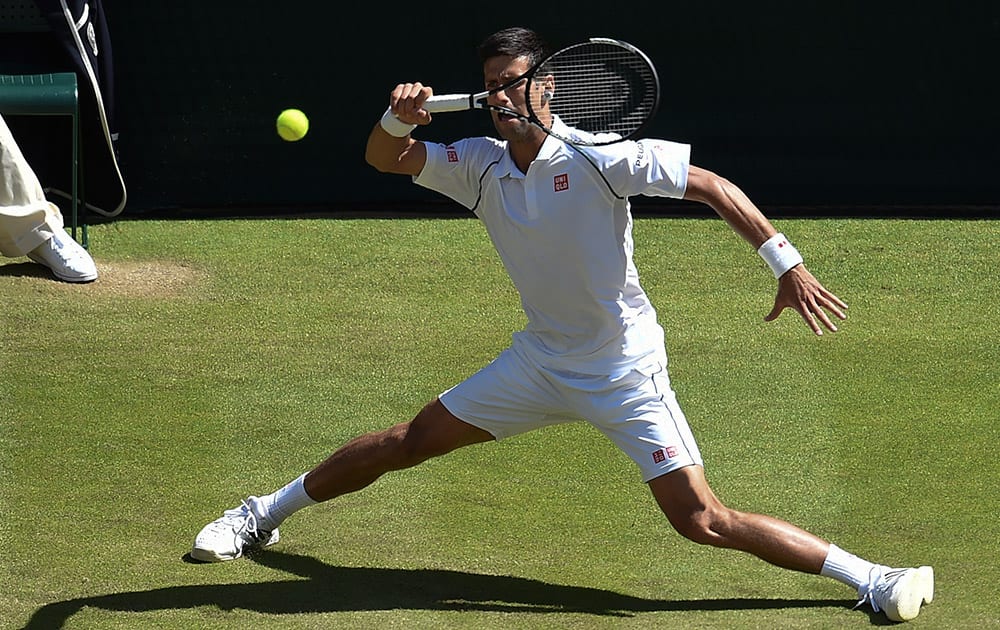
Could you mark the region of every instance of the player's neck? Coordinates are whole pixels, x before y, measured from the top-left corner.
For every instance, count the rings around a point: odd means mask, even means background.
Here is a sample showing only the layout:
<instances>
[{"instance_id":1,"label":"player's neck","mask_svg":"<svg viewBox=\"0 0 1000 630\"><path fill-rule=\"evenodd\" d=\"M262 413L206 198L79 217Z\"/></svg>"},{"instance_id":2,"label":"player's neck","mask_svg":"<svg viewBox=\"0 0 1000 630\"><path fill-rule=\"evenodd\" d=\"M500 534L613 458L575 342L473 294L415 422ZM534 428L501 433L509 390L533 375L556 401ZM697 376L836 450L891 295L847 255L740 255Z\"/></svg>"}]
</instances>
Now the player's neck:
<instances>
[{"instance_id":1,"label":"player's neck","mask_svg":"<svg viewBox=\"0 0 1000 630\"><path fill-rule=\"evenodd\" d=\"M522 146L518 146L510 145L510 152L512 160L522 173L527 173L528 168L537 155L539 150L526 150L526 148Z\"/></svg>"},{"instance_id":2,"label":"player's neck","mask_svg":"<svg viewBox=\"0 0 1000 630\"><path fill-rule=\"evenodd\" d=\"M538 136L511 141L508 142L508 147L511 157L515 164L523 173L527 173L528 168L538 155L546 137L545 133Z\"/></svg>"}]
</instances>

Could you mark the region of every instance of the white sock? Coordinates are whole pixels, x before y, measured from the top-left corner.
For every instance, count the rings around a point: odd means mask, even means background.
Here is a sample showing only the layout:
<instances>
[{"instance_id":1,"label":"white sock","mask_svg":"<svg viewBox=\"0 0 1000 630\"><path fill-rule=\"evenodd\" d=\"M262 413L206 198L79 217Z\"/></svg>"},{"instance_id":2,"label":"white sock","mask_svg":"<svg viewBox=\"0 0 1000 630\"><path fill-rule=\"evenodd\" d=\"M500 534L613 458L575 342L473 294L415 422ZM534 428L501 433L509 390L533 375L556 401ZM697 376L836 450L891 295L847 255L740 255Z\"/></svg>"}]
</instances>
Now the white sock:
<instances>
[{"instance_id":1,"label":"white sock","mask_svg":"<svg viewBox=\"0 0 1000 630\"><path fill-rule=\"evenodd\" d=\"M318 503L308 495L304 488L304 479L307 474L303 474L272 494L260 497L255 502L254 511L258 518L258 526L265 530L273 530L296 511Z\"/></svg>"},{"instance_id":2,"label":"white sock","mask_svg":"<svg viewBox=\"0 0 1000 630\"><path fill-rule=\"evenodd\" d=\"M821 570L820 575L833 578L852 587L859 592L859 596L863 595L861 591L863 586L867 587L872 569L879 566L841 549L831 543L829 551Z\"/></svg>"}]
</instances>

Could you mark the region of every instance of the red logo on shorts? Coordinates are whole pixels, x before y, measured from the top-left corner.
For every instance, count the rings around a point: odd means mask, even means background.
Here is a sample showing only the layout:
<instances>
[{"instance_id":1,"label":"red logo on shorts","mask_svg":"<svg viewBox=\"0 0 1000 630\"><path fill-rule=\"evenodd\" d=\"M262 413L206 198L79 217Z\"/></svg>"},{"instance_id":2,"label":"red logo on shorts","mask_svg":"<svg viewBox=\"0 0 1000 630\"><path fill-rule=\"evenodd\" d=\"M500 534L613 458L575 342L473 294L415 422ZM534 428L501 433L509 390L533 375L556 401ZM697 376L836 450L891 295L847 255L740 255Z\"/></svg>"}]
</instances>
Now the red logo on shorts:
<instances>
[{"instance_id":1,"label":"red logo on shorts","mask_svg":"<svg viewBox=\"0 0 1000 630\"><path fill-rule=\"evenodd\" d=\"M561 174L554 177L554 191L557 192L568 190L569 188L568 174Z\"/></svg>"},{"instance_id":2,"label":"red logo on shorts","mask_svg":"<svg viewBox=\"0 0 1000 630\"><path fill-rule=\"evenodd\" d=\"M447 161L451 163L458 162L459 158L457 150L451 146L447 146L446 151Z\"/></svg>"},{"instance_id":3,"label":"red logo on shorts","mask_svg":"<svg viewBox=\"0 0 1000 630\"><path fill-rule=\"evenodd\" d=\"M668 458L673 458L677 456L679 450L674 446L668 446L668 447L656 450L652 454L652 456L654 463L662 463Z\"/></svg>"}]
</instances>

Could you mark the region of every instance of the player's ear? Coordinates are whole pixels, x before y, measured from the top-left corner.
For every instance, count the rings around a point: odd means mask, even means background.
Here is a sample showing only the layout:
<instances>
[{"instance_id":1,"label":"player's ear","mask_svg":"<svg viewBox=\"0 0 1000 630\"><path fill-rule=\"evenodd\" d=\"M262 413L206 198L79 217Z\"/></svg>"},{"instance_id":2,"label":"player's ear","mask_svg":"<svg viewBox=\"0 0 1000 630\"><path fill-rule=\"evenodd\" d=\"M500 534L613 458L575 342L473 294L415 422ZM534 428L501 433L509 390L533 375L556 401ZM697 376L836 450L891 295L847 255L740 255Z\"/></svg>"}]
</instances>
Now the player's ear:
<instances>
[{"instance_id":1,"label":"player's ear","mask_svg":"<svg viewBox=\"0 0 1000 630\"><path fill-rule=\"evenodd\" d=\"M555 83L553 75L548 75L542 80L543 96L543 103L546 103L553 98L555 90Z\"/></svg>"}]
</instances>

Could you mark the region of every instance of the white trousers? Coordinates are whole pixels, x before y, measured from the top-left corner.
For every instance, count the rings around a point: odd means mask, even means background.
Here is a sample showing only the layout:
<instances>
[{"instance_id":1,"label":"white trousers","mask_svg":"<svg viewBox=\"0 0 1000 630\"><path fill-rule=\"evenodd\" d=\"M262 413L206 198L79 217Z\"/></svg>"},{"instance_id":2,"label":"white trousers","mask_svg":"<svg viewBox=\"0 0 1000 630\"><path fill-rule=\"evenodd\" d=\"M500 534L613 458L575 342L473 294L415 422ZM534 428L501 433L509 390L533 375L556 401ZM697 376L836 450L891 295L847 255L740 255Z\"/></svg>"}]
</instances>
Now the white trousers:
<instances>
[{"instance_id":1,"label":"white trousers","mask_svg":"<svg viewBox=\"0 0 1000 630\"><path fill-rule=\"evenodd\" d=\"M64 223L62 215L58 207L46 199L38 178L23 156L6 123L0 115L0 254L7 257L22 257L51 238L56 231L63 229Z\"/></svg>"}]
</instances>

